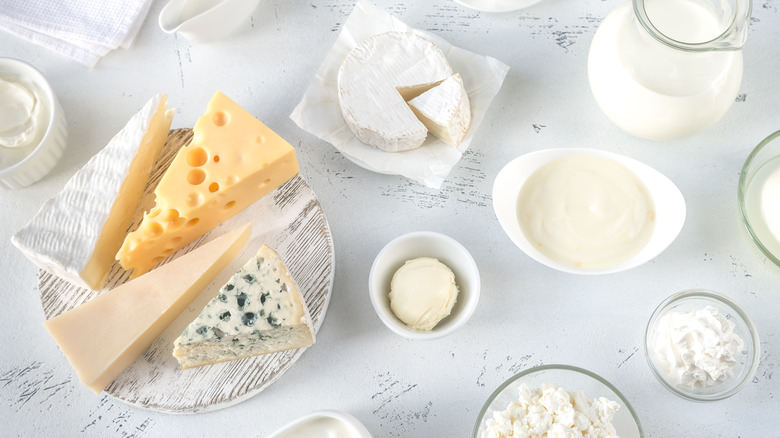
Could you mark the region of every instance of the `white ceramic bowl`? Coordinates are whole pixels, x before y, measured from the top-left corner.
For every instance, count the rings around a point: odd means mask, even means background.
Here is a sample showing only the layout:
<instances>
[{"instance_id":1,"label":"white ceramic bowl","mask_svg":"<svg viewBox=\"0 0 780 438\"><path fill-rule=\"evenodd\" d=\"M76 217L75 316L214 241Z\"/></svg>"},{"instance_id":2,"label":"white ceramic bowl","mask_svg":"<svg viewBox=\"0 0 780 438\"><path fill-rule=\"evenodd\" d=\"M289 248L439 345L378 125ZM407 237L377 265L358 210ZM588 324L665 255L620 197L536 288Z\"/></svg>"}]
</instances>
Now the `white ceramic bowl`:
<instances>
[{"instance_id":1,"label":"white ceramic bowl","mask_svg":"<svg viewBox=\"0 0 780 438\"><path fill-rule=\"evenodd\" d=\"M361 422L351 415L345 412L333 410L323 410L306 415L293 421L271 435L267 438L297 438L304 437L315 438L320 437L324 438L336 436L342 438L373 438L368 430Z\"/></svg>"},{"instance_id":2,"label":"white ceramic bowl","mask_svg":"<svg viewBox=\"0 0 780 438\"><path fill-rule=\"evenodd\" d=\"M412 339L430 339L439 338L450 334L466 323L476 308L480 293L480 276L476 263L466 248L454 239L439 233L422 231L401 235L390 242L379 252L374 261L369 274L369 293L372 304L381 321L396 334ZM434 257L449 267L455 275L455 281L459 289L457 300L450 314L441 321L431 330L417 330L410 327L397 318L391 310L388 296L392 276L406 261L419 257Z\"/></svg>"},{"instance_id":3,"label":"white ceramic bowl","mask_svg":"<svg viewBox=\"0 0 780 438\"><path fill-rule=\"evenodd\" d=\"M648 323L645 336L645 354L651 369L660 382L673 393L685 399L697 401L713 401L726 398L738 392L753 378L758 367L760 354L760 345L757 331L753 323L745 311L735 302L726 296L716 292L702 289L691 289L674 294L662 302L653 313ZM714 307L729 320L735 323L734 333L744 340L744 352L738 359L734 369L735 378L706 388L691 388L677 384L669 379L668 375L661 368L660 363L653 353L652 342L657 326L658 321L669 312L680 312L684 313L702 309L708 305Z\"/></svg>"},{"instance_id":4,"label":"white ceramic bowl","mask_svg":"<svg viewBox=\"0 0 780 438\"><path fill-rule=\"evenodd\" d=\"M529 7L541 1L542 0L455 0L455 2L468 8L484 12L497 13L511 12Z\"/></svg>"},{"instance_id":5,"label":"white ceramic bowl","mask_svg":"<svg viewBox=\"0 0 780 438\"><path fill-rule=\"evenodd\" d=\"M67 128L64 113L54 92L47 80L36 68L20 60L0 57L0 77L21 77L32 81L42 91L44 103L50 110L46 121L47 129L41 141L25 158L13 165L5 168L0 168L0 187L11 189L17 189L28 186L39 180L48 174L60 159L66 146Z\"/></svg>"},{"instance_id":6,"label":"white ceramic bowl","mask_svg":"<svg viewBox=\"0 0 780 438\"><path fill-rule=\"evenodd\" d=\"M508 163L497 175L494 182L492 195L494 210L501 226L515 244L531 258L547 266L567 273L591 275L620 272L640 265L659 255L673 242L681 230L685 221L686 211L685 201L682 194L673 182L656 170L638 161L622 155L601 150L580 148L562 148L536 151L521 156ZM518 196L524 183L537 169L551 161L571 155L594 155L611 159L623 165L636 174L649 191L655 208L655 226L652 237L642 250L630 259L609 267L598 269L583 269L568 265L552 259L538 250L527 238L521 228L517 215Z\"/></svg>"},{"instance_id":7,"label":"white ceramic bowl","mask_svg":"<svg viewBox=\"0 0 780 438\"><path fill-rule=\"evenodd\" d=\"M568 392L582 390L587 398L591 400L601 397L617 402L620 406L613 419L612 423L616 430L617 434L620 438L640 438L645 437L639 418L629 402L618 389L605 379L592 372L573 366L552 364L535 367L521 372L510 378L498 387L486 401L477 417L472 436L476 438L481 438L486 426L486 421L493 416L493 412L505 410L510 403L519 399L518 389L524 382L530 390L538 389L544 382L564 388Z\"/></svg>"}]
</instances>

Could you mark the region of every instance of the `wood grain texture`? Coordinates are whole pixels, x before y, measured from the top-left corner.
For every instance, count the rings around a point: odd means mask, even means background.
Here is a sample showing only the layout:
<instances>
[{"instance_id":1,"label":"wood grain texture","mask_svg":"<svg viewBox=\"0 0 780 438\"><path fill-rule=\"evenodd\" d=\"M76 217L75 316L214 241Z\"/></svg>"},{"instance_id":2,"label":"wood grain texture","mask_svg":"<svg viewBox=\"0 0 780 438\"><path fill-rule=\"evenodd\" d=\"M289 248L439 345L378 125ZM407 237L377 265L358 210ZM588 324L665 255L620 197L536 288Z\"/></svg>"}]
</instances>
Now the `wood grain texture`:
<instances>
[{"instance_id":1,"label":"wood grain texture","mask_svg":"<svg viewBox=\"0 0 780 438\"><path fill-rule=\"evenodd\" d=\"M327 220L317 198L303 178L298 175L291 180L199 239L171 256L165 263L247 222L252 222L253 233L249 243L217 278L147 350L144 354L105 390L107 394L135 406L171 413L194 413L215 410L235 404L257 394L274 382L299 358L305 349L292 350L185 370L181 370L175 358L171 354L174 340L220 288L264 243L275 249L285 263L301 290L310 312L316 333L322 323L328 306L333 283L334 252L332 238ZM98 296L97 292L77 287L41 269L39 273L40 298L46 318L51 318ZM178 150L190 142L193 132L187 128L171 131L153 172L130 229L135 229L140 223L144 212L154 205L154 189ZM106 290L128 281L130 274L115 263L109 274Z\"/></svg>"}]
</instances>

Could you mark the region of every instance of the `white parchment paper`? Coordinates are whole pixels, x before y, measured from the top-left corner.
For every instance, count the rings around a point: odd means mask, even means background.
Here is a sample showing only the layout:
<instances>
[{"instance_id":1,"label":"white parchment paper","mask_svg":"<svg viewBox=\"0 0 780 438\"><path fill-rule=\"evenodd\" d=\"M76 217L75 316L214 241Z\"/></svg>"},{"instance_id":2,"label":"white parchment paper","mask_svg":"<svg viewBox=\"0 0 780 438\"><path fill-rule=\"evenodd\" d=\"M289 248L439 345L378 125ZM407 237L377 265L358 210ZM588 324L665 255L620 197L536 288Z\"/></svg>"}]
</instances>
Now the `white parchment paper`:
<instances>
[{"instance_id":1,"label":"white parchment paper","mask_svg":"<svg viewBox=\"0 0 780 438\"><path fill-rule=\"evenodd\" d=\"M303 97L290 116L301 128L330 143L353 162L362 167L379 173L401 175L432 188L439 189L448 174L468 148L492 101L500 89L509 67L493 58L476 54L452 45L442 38L410 27L392 15L368 2L358 1L334 45L328 54ZM337 79L339 68L349 52L365 39L389 31L414 32L434 43L443 51L453 70L461 75L470 100L472 116L471 126L464 139L457 148L448 145L430 134L420 148L408 151L391 153L382 151L358 140L347 127L340 110L337 89Z\"/></svg>"}]
</instances>

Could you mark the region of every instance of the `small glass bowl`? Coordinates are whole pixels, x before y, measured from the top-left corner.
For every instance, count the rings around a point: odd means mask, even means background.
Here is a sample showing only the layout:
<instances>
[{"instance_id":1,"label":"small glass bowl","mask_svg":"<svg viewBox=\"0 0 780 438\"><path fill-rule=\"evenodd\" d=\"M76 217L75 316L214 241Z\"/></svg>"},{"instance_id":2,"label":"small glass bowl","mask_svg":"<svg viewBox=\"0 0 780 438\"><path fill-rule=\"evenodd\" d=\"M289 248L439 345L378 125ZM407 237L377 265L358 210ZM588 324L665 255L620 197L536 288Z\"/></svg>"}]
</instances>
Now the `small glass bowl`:
<instances>
[{"instance_id":1,"label":"small glass bowl","mask_svg":"<svg viewBox=\"0 0 780 438\"><path fill-rule=\"evenodd\" d=\"M473 430L472 438L480 438L485 430L487 420L492 417L494 412L505 410L510 403L518 399L518 389L524 382L530 390L538 388L544 383L552 384L563 388L568 392L583 390L586 396L592 400L598 397L604 397L620 404L620 408L614 416L612 423L621 438L641 438L645 436L639 418L630 403L615 386L605 379L589 371L574 366L555 364L551 364L531 368L514 375L499 386L490 396L482 407Z\"/></svg>"},{"instance_id":2,"label":"small glass bowl","mask_svg":"<svg viewBox=\"0 0 780 438\"><path fill-rule=\"evenodd\" d=\"M653 373L663 385L673 393L685 399L696 401L713 401L726 398L738 392L751 380L755 373L759 363L760 347L758 333L752 321L742 307L728 297L713 291L701 289L692 289L677 293L669 297L658 306L649 320L645 336L645 355ZM714 307L727 319L735 323L734 333L738 335L744 342L743 354L738 357L737 363L734 367L734 378L709 387L697 388L691 388L677 384L670 380L653 353L652 343L659 320L665 315L671 312L679 312L684 313L705 308L708 305Z\"/></svg>"},{"instance_id":3,"label":"small glass bowl","mask_svg":"<svg viewBox=\"0 0 780 438\"><path fill-rule=\"evenodd\" d=\"M780 130L771 134L763 140L755 147L746 160L741 171L738 186L738 202L742 220L747 237L753 244L759 255L770 268L776 272L780 273L780 236L774 236L761 214L761 187L768 173L780 167Z\"/></svg>"}]
</instances>

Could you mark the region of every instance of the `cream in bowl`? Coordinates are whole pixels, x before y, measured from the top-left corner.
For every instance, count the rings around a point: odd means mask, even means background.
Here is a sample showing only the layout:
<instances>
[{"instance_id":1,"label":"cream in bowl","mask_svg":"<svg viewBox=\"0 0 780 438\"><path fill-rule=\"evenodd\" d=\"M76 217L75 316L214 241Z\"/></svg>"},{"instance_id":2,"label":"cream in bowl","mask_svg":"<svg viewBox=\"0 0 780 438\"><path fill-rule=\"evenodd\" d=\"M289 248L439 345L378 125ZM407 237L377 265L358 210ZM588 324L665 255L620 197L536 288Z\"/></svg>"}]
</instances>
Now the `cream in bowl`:
<instances>
[{"instance_id":1,"label":"cream in bowl","mask_svg":"<svg viewBox=\"0 0 780 438\"><path fill-rule=\"evenodd\" d=\"M312 413L299 418L288 424L267 438L372 438L372 436L366 427L358 420L353 416L345 412L333 410L325 410Z\"/></svg>"},{"instance_id":2,"label":"cream in bowl","mask_svg":"<svg viewBox=\"0 0 780 438\"><path fill-rule=\"evenodd\" d=\"M0 58L0 187L16 189L30 185L48 174L61 157L66 145L67 131L63 111L51 87L45 78L37 69L19 60L8 58Z\"/></svg>"},{"instance_id":3,"label":"cream in bowl","mask_svg":"<svg viewBox=\"0 0 780 438\"><path fill-rule=\"evenodd\" d=\"M379 252L372 265L369 276L369 293L372 304L382 322L395 333L411 339L431 339L448 335L464 324L475 311L480 291L480 278L476 264L467 249L454 239L439 233L422 231L405 234L392 240Z\"/></svg>"},{"instance_id":4,"label":"cream in bowl","mask_svg":"<svg viewBox=\"0 0 780 438\"><path fill-rule=\"evenodd\" d=\"M661 303L650 318L646 331L645 348L647 359L654 374L670 391L684 398L699 401L710 401L722 399L735 394L752 378L758 366L759 344L757 331L747 314L739 305L725 295L708 290L692 289L672 295Z\"/></svg>"},{"instance_id":5,"label":"cream in bowl","mask_svg":"<svg viewBox=\"0 0 780 438\"><path fill-rule=\"evenodd\" d=\"M532 258L548 266L565 272L581 274L602 274L622 271L640 265L661 253L679 234L685 219L685 202L679 190L668 178L645 164L618 154L592 149L565 148L544 150L523 155L508 163L497 175L493 189L493 203L498 220L513 242Z\"/></svg>"}]
</instances>

